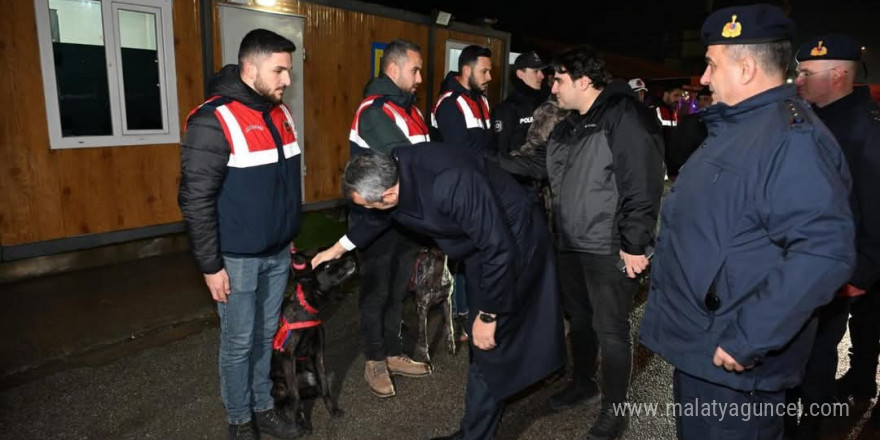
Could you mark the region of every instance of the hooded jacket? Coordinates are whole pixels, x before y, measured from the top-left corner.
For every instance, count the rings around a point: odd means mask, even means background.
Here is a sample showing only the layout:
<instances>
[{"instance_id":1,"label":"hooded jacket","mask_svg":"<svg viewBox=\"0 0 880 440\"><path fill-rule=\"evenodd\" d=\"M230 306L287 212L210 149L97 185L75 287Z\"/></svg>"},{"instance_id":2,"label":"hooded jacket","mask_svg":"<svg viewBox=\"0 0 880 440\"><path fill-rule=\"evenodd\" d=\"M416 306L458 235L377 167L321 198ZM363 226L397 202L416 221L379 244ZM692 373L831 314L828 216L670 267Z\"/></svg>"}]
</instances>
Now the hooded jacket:
<instances>
[{"instance_id":1,"label":"hooded jacket","mask_svg":"<svg viewBox=\"0 0 880 440\"><path fill-rule=\"evenodd\" d=\"M369 149L388 155L393 148L430 140L427 126L421 113L415 104L416 95L401 90L386 74L383 73L366 84L364 92L364 99L355 115L350 136L351 156L360 154Z\"/></svg>"},{"instance_id":2,"label":"hooded jacket","mask_svg":"<svg viewBox=\"0 0 880 440\"><path fill-rule=\"evenodd\" d=\"M459 72L449 72L441 85L441 91L432 113L432 125L440 131L443 142L457 144L474 150L482 154L488 154L491 148L490 111L488 101L484 94L479 91L466 89L458 82Z\"/></svg>"},{"instance_id":3,"label":"hooded jacket","mask_svg":"<svg viewBox=\"0 0 880 440\"><path fill-rule=\"evenodd\" d=\"M181 173L178 202L187 227L191 250L202 273L213 274L224 268L222 255L240 257L259 257L273 255L284 249L298 232L301 209L301 157L291 114L285 105L272 103L241 81L238 65L228 65L212 78L209 87L210 99L190 113L181 147Z\"/></svg>"}]
</instances>

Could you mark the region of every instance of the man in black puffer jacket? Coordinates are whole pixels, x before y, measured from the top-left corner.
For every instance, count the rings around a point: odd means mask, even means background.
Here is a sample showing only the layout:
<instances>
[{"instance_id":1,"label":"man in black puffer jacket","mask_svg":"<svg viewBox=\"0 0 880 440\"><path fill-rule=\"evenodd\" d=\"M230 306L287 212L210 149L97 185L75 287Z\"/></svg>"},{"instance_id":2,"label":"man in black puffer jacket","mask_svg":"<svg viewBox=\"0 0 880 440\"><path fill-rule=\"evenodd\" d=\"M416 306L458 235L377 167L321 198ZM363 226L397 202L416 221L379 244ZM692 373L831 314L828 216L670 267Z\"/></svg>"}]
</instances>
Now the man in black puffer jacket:
<instances>
[{"instance_id":1,"label":"man in black puffer jacket","mask_svg":"<svg viewBox=\"0 0 880 440\"><path fill-rule=\"evenodd\" d=\"M291 84L290 73L294 43L268 30L258 29L245 35L240 47L238 65L226 65L210 82L210 99L190 113L182 143L179 203L186 225L193 254L217 305L221 323L220 364L221 395L226 408L230 439L257 439L257 430L281 438L295 438L301 434L294 423L282 419L275 413L269 376L272 342L278 323L281 304L287 284L290 261L288 245L298 231L301 208L300 148L297 143L293 117L281 100L285 88Z\"/></svg>"},{"instance_id":2,"label":"man in black puffer jacket","mask_svg":"<svg viewBox=\"0 0 880 440\"><path fill-rule=\"evenodd\" d=\"M570 332L574 365L574 383L549 399L551 408L560 409L583 403L602 403L602 411L590 430L590 438L618 438L628 427L627 416L612 412L612 406L626 402L632 366L631 314L638 287L636 276L648 267L647 249L653 245L654 231L663 188L663 144L661 128L654 115L638 99L626 82L612 82L599 54L593 48L581 47L563 53L554 61L555 75L553 89L561 107L573 111L566 119L557 124L548 142L546 154L500 161L503 168L534 177L549 176L552 190L556 245L559 252L559 274L565 309L571 320ZM601 394L595 380L598 354L601 347ZM625 273L616 267L621 259L625 265Z\"/></svg>"}]
</instances>

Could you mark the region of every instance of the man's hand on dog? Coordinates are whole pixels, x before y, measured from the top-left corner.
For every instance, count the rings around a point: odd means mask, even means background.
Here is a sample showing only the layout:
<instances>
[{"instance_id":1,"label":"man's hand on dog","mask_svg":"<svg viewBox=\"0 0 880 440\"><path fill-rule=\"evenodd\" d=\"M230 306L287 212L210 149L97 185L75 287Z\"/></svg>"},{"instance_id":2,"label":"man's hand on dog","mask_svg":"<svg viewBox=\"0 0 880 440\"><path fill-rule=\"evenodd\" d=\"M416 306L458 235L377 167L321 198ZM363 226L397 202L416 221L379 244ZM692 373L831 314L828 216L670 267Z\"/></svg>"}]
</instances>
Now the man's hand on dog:
<instances>
[{"instance_id":1,"label":"man's hand on dog","mask_svg":"<svg viewBox=\"0 0 880 440\"><path fill-rule=\"evenodd\" d=\"M227 302L227 298L230 292L229 278L225 269L223 269L213 274L204 274L205 281L211 293L214 300L218 302L225 303Z\"/></svg>"},{"instance_id":2,"label":"man's hand on dog","mask_svg":"<svg viewBox=\"0 0 880 440\"><path fill-rule=\"evenodd\" d=\"M325 262L337 259L344 255L346 251L344 247L337 241L333 246L328 249L317 254L311 261L311 267L315 268L319 265Z\"/></svg>"},{"instance_id":3,"label":"man's hand on dog","mask_svg":"<svg viewBox=\"0 0 880 440\"><path fill-rule=\"evenodd\" d=\"M494 337L497 324L497 322L487 323L483 322L479 319L476 319L473 325L471 334L474 346L480 349L488 351L494 349L496 345Z\"/></svg>"}]
</instances>

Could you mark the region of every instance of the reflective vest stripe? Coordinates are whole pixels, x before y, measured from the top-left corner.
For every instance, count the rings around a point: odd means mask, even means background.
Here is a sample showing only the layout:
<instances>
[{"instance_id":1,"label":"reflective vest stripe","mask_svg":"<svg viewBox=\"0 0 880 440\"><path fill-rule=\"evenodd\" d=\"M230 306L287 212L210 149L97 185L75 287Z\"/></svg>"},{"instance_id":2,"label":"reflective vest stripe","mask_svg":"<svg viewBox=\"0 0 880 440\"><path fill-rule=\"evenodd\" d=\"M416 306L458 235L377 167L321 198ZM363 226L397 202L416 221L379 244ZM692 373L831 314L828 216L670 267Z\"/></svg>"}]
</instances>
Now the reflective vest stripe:
<instances>
[{"instance_id":1,"label":"reflective vest stripe","mask_svg":"<svg viewBox=\"0 0 880 440\"><path fill-rule=\"evenodd\" d=\"M489 129L491 126L488 100L485 96L481 96L481 102L477 102L470 98L464 95L459 95L455 101L465 120L465 125L467 129L474 128ZM431 118L432 126L439 129L439 125L436 118L436 111L444 100L452 95L452 90L440 95L432 113ZM477 113L481 108L484 118Z\"/></svg>"},{"instance_id":2,"label":"reflective vest stripe","mask_svg":"<svg viewBox=\"0 0 880 440\"><path fill-rule=\"evenodd\" d=\"M486 111L486 119L482 118L476 113L474 108L476 103L462 95L457 98L456 103L464 115L466 128L481 128L486 129L490 128L490 123L488 111ZM488 110L488 102L485 97L482 97L484 109Z\"/></svg>"},{"instance_id":3,"label":"reflective vest stripe","mask_svg":"<svg viewBox=\"0 0 880 440\"><path fill-rule=\"evenodd\" d=\"M216 108L216 113L219 117L223 130L231 149L227 166L234 168L248 168L278 162L278 151L273 138L266 127L260 112L247 108L242 104L233 102ZM301 153L297 142L294 121L288 109L282 104L280 108L286 123L290 125L289 131L284 127L284 123L278 124L277 128L282 139L285 160ZM235 113L236 105L239 112L250 112L249 116L252 121L259 121L248 126L248 130L263 132L258 135L252 135L250 145L244 130L242 128L242 121Z\"/></svg>"},{"instance_id":4,"label":"reflective vest stripe","mask_svg":"<svg viewBox=\"0 0 880 440\"><path fill-rule=\"evenodd\" d=\"M412 144L431 141L421 113L415 105L410 109L415 111L415 115L407 115L403 109L396 106L389 102L383 103L383 111L392 118L395 124ZM364 109L373 104L377 96L372 96L366 98L357 109L350 132L349 140L355 144L362 148L369 149L370 147L364 139L359 134L359 120ZM422 124L415 121L415 117L418 117Z\"/></svg>"},{"instance_id":5,"label":"reflective vest stripe","mask_svg":"<svg viewBox=\"0 0 880 440\"><path fill-rule=\"evenodd\" d=\"M657 116L659 120L663 126L669 126L673 127L677 126L677 121L664 119L660 108L658 107L654 110L656 110Z\"/></svg>"},{"instance_id":6,"label":"reflective vest stripe","mask_svg":"<svg viewBox=\"0 0 880 440\"><path fill-rule=\"evenodd\" d=\"M371 105L374 100L369 98L367 100L363 101L357 110L352 125L350 132L349 140L354 143L358 145L359 147L368 149L369 145L360 137L358 132L359 128L359 122L360 116L362 112L367 106Z\"/></svg>"},{"instance_id":7,"label":"reflective vest stripe","mask_svg":"<svg viewBox=\"0 0 880 440\"><path fill-rule=\"evenodd\" d=\"M293 142L286 143L283 145L283 149L286 159L296 155L300 154L301 150L298 144L298 136L294 135ZM280 106L288 122L293 129L294 133L296 133L295 128L295 122L293 117L290 111L287 106L282 104Z\"/></svg>"}]
</instances>

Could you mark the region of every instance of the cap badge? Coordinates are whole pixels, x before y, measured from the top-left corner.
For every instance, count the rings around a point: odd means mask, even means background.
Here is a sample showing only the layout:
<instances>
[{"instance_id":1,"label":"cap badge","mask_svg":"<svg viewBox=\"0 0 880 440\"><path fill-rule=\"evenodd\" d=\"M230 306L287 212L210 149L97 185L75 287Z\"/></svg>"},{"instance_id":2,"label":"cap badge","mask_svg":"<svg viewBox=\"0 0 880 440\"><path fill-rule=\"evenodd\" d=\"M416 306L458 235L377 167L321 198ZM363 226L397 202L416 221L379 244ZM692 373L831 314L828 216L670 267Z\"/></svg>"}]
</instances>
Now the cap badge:
<instances>
[{"instance_id":1,"label":"cap badge","mask_svg":"<svg viewBox=\"0 0 880 440\"><path fill-rule=\"evenodd\" d=\"M741 23L736 23L737 15L733 14L731 21L725 24L722 31L722 37L727 38L735 38L740 36L742 31L742 27Z\"/></svg>"},{"instance_id":2,"label":"cap badge","mask_svg":"<svg viewBox=\"0 0 880 440\"><path fill-rule=\"evenodd\" d=\"M823 46L823 41L820 40L817 46L813 48L812 49L810 53L811 56L823 56L827 54L827 47Z\"/></svg>"}]
</instances>

